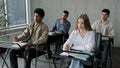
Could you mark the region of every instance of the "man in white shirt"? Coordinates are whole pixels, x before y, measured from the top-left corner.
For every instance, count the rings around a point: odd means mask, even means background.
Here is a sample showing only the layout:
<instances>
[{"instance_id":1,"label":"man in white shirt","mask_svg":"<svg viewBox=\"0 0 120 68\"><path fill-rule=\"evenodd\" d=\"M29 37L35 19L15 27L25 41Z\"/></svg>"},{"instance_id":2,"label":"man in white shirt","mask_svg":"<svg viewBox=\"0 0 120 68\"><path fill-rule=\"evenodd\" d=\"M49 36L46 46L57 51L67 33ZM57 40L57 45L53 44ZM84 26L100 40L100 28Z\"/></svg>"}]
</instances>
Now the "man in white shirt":
<instances>
[{"instance_id":1,"label":"man in white shirt","mask_svg":"<svg viewBox=\"0 0 120 68\"><path fill-rule=\"evenodd\" d=\"M113 25L111 21L109 19L110 14L110 10L108 9L103 9L101 13L101 19L94 22L92 26L93 30L97 31L95 32L100 32L103 36L107 36L113 39L114 35L115 35L114 32ZM106 43L102 41L102 48L101 46L102 52L102 56L103 66L106 66L107 56L109 47Z\"/></svg>"}]
</instances>

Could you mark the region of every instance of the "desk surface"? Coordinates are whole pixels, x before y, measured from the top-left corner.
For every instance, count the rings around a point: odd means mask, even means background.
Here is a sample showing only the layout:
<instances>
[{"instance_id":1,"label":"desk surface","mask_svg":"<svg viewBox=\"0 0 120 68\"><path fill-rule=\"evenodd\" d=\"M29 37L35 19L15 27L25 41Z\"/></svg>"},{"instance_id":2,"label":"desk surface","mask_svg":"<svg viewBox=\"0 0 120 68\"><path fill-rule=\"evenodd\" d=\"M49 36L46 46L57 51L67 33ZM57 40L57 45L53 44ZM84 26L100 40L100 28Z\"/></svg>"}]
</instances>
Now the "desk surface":
<instances>
[{"instance_id":1,"label":"desk surface","mask_svg":"<svg viewBox=\"0 0 120 68\"><path fill-rule=\"evenodd\" d=\"M0 41L0 47L7 48L15 49L19 49L19 48L24 46L28 44L23 42L18 42L6 41Z\"/></svg>"},{"instance_id":2,"label":"desk surface","mask_svg":"<svg viewBox=\"0 0 120 68\"><path fill-rule=\"evenodd\" d=\"M53 31L55 32L49 32L48 36L49 35L53 35L51 36L56 35L62 34L64 33L57 31Z\"/></svg>"}]
</instances>

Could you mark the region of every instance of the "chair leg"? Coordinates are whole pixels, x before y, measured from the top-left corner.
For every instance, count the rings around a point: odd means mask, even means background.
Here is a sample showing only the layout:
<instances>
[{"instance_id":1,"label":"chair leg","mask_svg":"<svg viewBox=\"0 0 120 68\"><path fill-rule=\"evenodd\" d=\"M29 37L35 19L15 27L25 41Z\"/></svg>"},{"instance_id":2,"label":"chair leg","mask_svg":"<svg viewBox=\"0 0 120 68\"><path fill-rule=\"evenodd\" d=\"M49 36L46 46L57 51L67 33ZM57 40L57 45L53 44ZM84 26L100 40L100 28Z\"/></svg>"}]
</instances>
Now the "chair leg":
<instances>
[{"instance_id":1,"label":"chair leg","mask_svg":"<svg viewBox=\"0 0 120 68\"><path fill-rule=\"evenodd\" d=\"M57 68L56 64L55 60L56 62L56 58L53 58L53 63L55 68Z\"/></svg>"},{"instance_id":2,"label":"chair leg","mask_svg":"<svg viewBox=\"0 0 120 68\"><path fill-rule=\"evenodd\" d=\"M1 55L0 55L3 60L3 63L2 68L3 68L4 62L6 64L7 68L9 68L9 67L6 61L5 62L5 58Z\"/></svg>"},{"instance_id":3,"label":"chair leg","mask_svg":"<svg viewBox=\"0 0 120 68\"><path fill-rule=\"evenodd\" d=\"M36 52L35 63L35 68L37 68L37 56L38 52L36 47Z\"/></svg>"},{"instance_id":4,"label":"chair leg","mask_svg":"<svg viewBox=\"0 0 120 68\"><path fill-rule=\"evenodd\" d=\"M110 46L109 54L110 60L110 68L112 68L112 56L111 55L112 51L110 50L112 50L112 46Z\"/></svg>"},{"instance_id":5,"label":"chair leg","mask_svg":"<svg viewBox=\"0 0 120 68\"><path fill-rule=\"evenodd\" d=\"M3 68L4 64L5 63L7 67L8 68L9 68L9 67L6 61L5 60L8 54L10 49L7 49L5 57L4 58L1 54L0 56L1 56L3 60L2 67Z\"/></svg>"}]
</instances>

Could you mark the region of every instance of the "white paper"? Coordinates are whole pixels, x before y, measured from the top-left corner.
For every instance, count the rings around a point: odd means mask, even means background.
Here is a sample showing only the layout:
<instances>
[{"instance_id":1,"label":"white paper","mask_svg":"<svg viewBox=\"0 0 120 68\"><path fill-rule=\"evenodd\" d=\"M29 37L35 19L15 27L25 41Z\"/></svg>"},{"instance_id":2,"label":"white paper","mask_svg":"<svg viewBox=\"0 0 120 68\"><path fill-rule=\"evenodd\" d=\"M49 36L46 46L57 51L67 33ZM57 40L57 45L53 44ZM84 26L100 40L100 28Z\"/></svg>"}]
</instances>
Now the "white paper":
<instances>
[{"instance_id":1,"label":"white paper","mask_svg":"<svg viewBox=\"0 0 120 68\"><path fill-rule=\"evenodd\" d=\"M67 56L70 55L66 52L63 52L59 55L63 56Z\"/></svg>"},{"instance_id":2,"label":"white paper","mask_svg":"<svg viewBox=\"0 0 120 68\"><path fill-rule=\"evenodd\" d=\"M12 45L12 47L13 49L19 49L20 48L20 46L23 47L27 45L27 43L24 43L24 42L13 42L14 43L14 45ZM20 44L18 45L18 44ZM21 45L19 46L19 45Z\"/></svg>"}]
</instances>

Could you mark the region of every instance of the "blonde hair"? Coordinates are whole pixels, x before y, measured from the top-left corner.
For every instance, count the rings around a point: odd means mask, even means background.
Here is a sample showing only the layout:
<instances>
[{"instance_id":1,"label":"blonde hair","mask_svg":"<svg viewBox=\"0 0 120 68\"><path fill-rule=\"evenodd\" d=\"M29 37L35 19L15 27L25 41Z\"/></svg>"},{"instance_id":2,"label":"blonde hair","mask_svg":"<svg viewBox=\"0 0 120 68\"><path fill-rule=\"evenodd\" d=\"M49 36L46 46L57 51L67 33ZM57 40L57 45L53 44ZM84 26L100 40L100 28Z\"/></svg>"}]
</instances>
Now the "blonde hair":
<instances>
[{"instance_id":1,"label":"blonde hair","mask_svg":"<svg viewBox=\"0 0 120 68\"><path fill-rule=\"evenodd\" d=\"M89 18L87 14L81 14L77 19L77 21L75 29L77 30L78 28L78 19L82 18L84 20L84 24L85 28L87 31L91 31L92 29L90 23Z\"/></svg>"}]
</instances>

